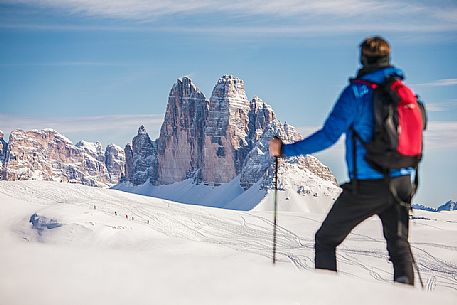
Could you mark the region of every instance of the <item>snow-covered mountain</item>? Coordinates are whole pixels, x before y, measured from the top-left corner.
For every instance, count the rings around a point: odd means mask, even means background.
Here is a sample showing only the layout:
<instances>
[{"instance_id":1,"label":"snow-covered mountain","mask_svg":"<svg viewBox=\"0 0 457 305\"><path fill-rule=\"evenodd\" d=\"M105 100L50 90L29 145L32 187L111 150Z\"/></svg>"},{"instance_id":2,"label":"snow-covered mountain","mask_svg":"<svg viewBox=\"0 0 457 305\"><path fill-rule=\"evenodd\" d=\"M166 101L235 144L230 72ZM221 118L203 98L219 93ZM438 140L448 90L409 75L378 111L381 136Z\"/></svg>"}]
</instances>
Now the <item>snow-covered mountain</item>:
<instances>
[{"instance_id":1,"label":"snow-covered mountain","mask_svg":"<svg viewBox=\"0 0 457 305\"><path fill-rule=\"evenodd\" d=\"M437 210L438 212L443 211L453 211L457 210L457 201L454 201L450 200L448 201L437 208Z\"/></svg>"},{"instance_id":2,"label":"snow-covered mountain","mask_svg":"<svg viewBox=\"0 0 457 305\"><path fill-rule=\"evenodd\" d=\"M99 142L93 143L85 141L81 141L74 145L70 140L53 129L34 130L26 131L18 129L11 132L8 143L3 140L3 133L0 138L1 149L0 158L2 169L2 180L51 180L63 182L79 183L92 186L108 186L118 183L124 170L125 156L123 151L119 146L109 145L105 151Z\"/></svg>"},{"instance_id":3,"label":"snow-covered mountain","mask_svg":"<svg viewBox=\"0 0 457 305\"><path fill-rule=\"evenodd\" d=\"M116 189L169 199L180 202L246 210L254 207L265 198L272 187L274 173L273 160L268 151L268 141L275 136L280 136L285 143L301 140L301 135L288 123L282 124L277 118L271 106L256 96L250 101L246 95L244 81L232 75L224 75L217 81L209 101L188 76L178 79L170 91L166 112L159 139L152 141L142 125L133 141L125 147L126 163L126 180L115 187ZM329 203L335 199L339 192L335 178L328 168L312 156L301 156L295 158L281 159L281 165L279 169L279 187L290 193L285 199L291 196L301 196L304 200L318 198Z\"/></svg>"},{"instance_id":4,"label":"snow-covered mountain","mask_svg":"<svg viewBox=\"0 0 457 305\"><path fill-rule=\"evenodd\" d=\"M433 208L425 205L419 204L414 204L412 205L413 209L418 210L423 210L431 212L451 211L453 211L457 210L457 201L454 201L450 200L445 203L441 205L437 208Z\"/></svg>"},{"instance_id":5,"label":"snow-covered mountain","mask_svg":"<svg viewBox=\"0 0 457 305\"><path fill-rule=\"evenodd\" d=\"M438 209L434 208L421 204L412 204L412 208L415 210L419 210L433 212L437 212L437 210Z\"/></svg>"}]
</instances>

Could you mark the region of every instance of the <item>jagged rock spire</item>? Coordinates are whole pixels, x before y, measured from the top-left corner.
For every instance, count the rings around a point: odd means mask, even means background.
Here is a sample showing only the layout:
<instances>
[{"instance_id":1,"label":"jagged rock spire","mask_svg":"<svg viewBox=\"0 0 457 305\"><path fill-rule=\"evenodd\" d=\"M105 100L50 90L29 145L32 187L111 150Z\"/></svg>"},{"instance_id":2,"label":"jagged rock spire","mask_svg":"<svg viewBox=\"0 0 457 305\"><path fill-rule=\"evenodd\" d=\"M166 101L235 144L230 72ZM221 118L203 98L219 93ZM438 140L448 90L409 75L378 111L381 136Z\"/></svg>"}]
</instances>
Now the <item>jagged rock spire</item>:
<instances>
[{"instance_id":1,"label":"jagged rock spire","mask_svg":"<svg viewBox=\"0 0 457 305\"><path fill-rule=\"evenodd\" d=\"M160 136L157 141L158 145L158 183L163 184L173 183L187 178L193 175L202 165L203 136L208 110L208 102L203 94L192 81L189 77L181 77L173 86L169 94L167 107L164 120L160 132Z\"/></svg>"},{"instance_id":2,"label":"jagged rock spire","mask_svg":"<svg viewBox=\"0 0 457 305\"><path fill-rule=\"evenodd\" d=\"M138 130L138 135L142 135L147 134L147 132L144 126L145 125L141 125Z\"/></svg>"}]
</instances>

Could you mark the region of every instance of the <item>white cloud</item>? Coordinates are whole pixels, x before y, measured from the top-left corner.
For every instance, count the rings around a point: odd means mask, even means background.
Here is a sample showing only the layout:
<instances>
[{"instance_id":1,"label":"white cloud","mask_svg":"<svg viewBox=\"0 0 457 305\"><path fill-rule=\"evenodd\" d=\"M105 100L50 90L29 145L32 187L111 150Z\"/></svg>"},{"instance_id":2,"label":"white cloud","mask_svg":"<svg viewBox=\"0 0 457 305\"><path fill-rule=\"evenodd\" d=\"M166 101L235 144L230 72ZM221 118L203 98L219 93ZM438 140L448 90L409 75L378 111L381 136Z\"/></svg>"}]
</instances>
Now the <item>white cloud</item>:
<instances>
[{"instance_id":1,"label":"white cloud","mask_svg":"<svg viewBox=\"0 0 457 305\"><path fill-rule=\"evenodd\" d=\"M22 63L0 63L0 67L10 67L33 66L54 66L58 67L79 66L83 66L106 67L120 67L131 66L132 64L119 63L111 62L97 62L75 61L63 61L61 62L44 62L38 63L40 62Z\"/></svg>"},{"instance_id":2,"label":"white cloud","mask_svg":"<svg viewBox=\"0 0 457 305\"><path fill-rule=\"evenodd\" d=\"M57 25L33 24L1 24L2 28L29 28L37 30L97 30L183 32L224 33L251 34L255 33L278 34L334 33L379 31L402 32L444 32L457 30L457 18L452 12L457 12L457 4L450 2L437 6L433 1L355 0L323 0L319 1L307 0L231 0L189 0L185 1L165 0L158 1L138 0L109 1L101 0L42 0L38 2L33 0L0 0L7 3L20 3L47 8L60 9L70 13L88 16L141 21L136 27L61 24ZM200 26L189 24L182 26L167 26L159 22L146 27L143 22L156 21L163 17L172 17L175 22L177 17L190 16L195 19L204 15L217 16L224 18L224 14L232 19L223 24L237 24L235 27L220 25L219 21L210 21L214 18L201 18ZM206 26L209 22L213 26Z\"/></svg>"},{"instance_id":3,"label":"white cloud","mask_svg":"<svg viewBox=\"0 0 457 305\"><path fill-rule=\"evenodd\" d=\"M417 84L413 84L412 86L425 87L436 87L453 86L457 85L457 78L450 78L446 79L442 79L434 80L429 82Z\"/></svg>"},{"instance_id":4,"label":"white cloud","mask_svg":"<svg viewBox=\"0 0 457 305\"><path fill-rule=\"evenodd\" d=\"M442 102L428 103L425 105L428 112L444 112L457 109L457 99L453 99L445 102Z\"/></svg>"},{"instance_id":5,"label":"white cloud","mask_svg":"<svg viewBox=\"0 0 457 305\"><path fill-rule=\"evenodd\" d=\"M238 13L252 15L265 15L294 16L324 15L349 16L366 14L370 12L382 12L417 11L421 7L396 1L362 0L323 0L319 1L307 0L284 0L280 1L270 0L234 0L230 1L222 0L189 0L185 1L163 0L158 1L142 0L122 0L116 1L94 0L42 0L38 2L33 0L6 0L2 2L13 3L25 3L45 7L65 9L73 13L82 13L88 15L141 19L150 17L180 14L193 14L207 12L220 12Z\"/></svg>"},{"instance_id":6,"label":"white cloud","mask_svg":"<svg viewBox=\"0 0 457 305\"><path fill-rule=\"evenodd\" d=\"M457 149L457 121L429 121L428 124L427 129L424 133L424 145L425 149ZM301 126L296 129L305 137L310 135L321 128L321 126ZM341 138L340 140L332 149L333 153L329 153L329 155L334 154L335 157L344 150L344 144Z\"/></svg>"},{"instance_id":7,"label":"white cloud","mask_svg":"<svg viewBox=\"0 0 457 305\"><path fill-rule=\"evenodd\" d=\"M18 24L4 24L0 23L0 29L15 29L37 31L79 31L124 32L146 32L157 33L155 32L206 34L224 34L242 36L257 34L272 35L278 35L301 36L321 34L382 32L397 33L435 33L453 31L457 31L457 24L408 24L406 25L394 22L390 22L385 24L360 23L344 23L322 24L318 25L314 24L305 24L301 23L292 25L279 25L273 26L267 25L263 26L251 25L219 26L221 25L201 26L194 26L190 25L182 26L162 26L146 27L141 25L135 26L114 26L90 25L40 24L26 23ZM92 63L79 63L89 65ZM69 65L73 63L61 63ZM108 62L104 65L111 65Z\"/></svg>"},{"instance_id":8,"label":"white cloud","mask_svg":"<svg viewBox=\"0 0 457 305\"><path fill-rule=\"evenodd\" d=\"M430 121L428 125L428 129L424 134L424 149L457 149L457 121Z\"/></svg>"}]
</instances>

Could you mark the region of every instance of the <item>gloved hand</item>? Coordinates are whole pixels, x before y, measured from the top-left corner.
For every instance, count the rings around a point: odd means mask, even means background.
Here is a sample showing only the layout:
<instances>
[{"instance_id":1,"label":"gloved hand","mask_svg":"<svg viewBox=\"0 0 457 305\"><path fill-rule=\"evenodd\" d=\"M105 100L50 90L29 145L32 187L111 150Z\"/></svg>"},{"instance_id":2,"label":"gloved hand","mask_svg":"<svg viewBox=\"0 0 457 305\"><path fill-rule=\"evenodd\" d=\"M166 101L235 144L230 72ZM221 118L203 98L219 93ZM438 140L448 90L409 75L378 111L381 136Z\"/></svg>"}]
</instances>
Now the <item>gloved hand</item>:
<instances>
[{"instance_id":1,"label":"gloved hand","mask_svg":"<svg viewBox=\"0 0 457 305\"><path fill-rule=\"evenodd\" d=\"M269 143L269 150L271 155L275 157L281 157L282 153L282 147L283 143L281 139L280 138L275 136Z\"/></svg>"}]
</instances>

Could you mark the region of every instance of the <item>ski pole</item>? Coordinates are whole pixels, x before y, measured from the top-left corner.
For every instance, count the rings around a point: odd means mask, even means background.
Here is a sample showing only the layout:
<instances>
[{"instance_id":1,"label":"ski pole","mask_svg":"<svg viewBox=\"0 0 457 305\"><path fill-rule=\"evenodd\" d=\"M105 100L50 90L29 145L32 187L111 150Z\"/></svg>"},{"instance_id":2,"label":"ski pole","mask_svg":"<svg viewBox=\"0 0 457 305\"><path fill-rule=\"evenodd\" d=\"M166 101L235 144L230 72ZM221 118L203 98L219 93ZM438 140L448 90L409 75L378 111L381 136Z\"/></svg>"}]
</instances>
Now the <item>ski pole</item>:
<instances>
[{"instance_id":1,"label":"ski pole","mask_svg":"<svg viewBox=\"0 0 457 305\"><path fill-rule=\"evenodd\" d=\"M276 238L277 218L277 200L278 180L278 157L275 157L275 171L274 190L274 212L273 231L273 264L277 263L276 262Z\"/></svg>"},{"instance_id":2,"label":"ski pole","mask_svg":"<svg viewBox=\"0 0 457 305\"><path fill-rule=\"evenodd\" d=\"M411 245L409 245L409 247L411 254L412 261L413 265L415 268L417 272L418 277L421 285L422 290L423 289L425 288L424 285L422 277L420 272L416 261L414 257L412 252Z\"/></svg>"}]
</instances>

